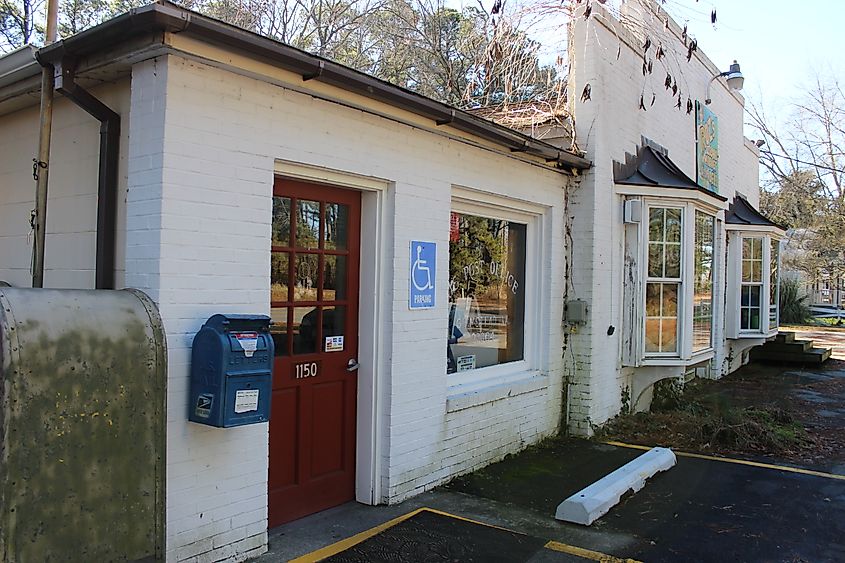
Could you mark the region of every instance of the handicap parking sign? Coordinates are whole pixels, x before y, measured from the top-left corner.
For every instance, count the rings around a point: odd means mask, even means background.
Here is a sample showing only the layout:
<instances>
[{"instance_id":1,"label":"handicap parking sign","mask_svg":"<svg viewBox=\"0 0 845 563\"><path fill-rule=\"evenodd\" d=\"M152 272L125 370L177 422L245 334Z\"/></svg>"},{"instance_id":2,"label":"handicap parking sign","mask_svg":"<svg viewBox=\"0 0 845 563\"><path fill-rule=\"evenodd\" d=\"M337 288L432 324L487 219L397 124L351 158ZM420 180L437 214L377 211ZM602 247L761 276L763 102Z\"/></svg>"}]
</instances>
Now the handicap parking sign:
<instances>
[{"instance_id":1,"label":"handicap parking sign","mask_svg":"<svg viewBox=\"0 0 845 563\"><path fill-rule=\"evenodd\" d=\"M410 248L410 280L409 309L420 309L433 308L435 303L436 255L436 242L411 241Z\"/></svg>"}]
</instances>

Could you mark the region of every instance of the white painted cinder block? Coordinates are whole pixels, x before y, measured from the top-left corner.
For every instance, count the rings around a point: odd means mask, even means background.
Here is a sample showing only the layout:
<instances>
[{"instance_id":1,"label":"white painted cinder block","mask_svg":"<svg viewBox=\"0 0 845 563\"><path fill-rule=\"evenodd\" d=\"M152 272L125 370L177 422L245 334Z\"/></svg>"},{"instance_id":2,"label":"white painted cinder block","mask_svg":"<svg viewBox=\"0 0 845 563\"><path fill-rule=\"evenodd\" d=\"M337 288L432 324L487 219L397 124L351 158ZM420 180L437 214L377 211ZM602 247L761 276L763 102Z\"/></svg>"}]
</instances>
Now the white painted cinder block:
<instances>
[{"instance_id":1,"label":"white painted cinder block","mask_svg":"<svg viewBox=\"0 0 845 563\"><path fill-rule=\"evenodd\" d=\"M644 7L652 3L627 3L623 5L634 32L613 20L601 6L595 5L590 19L576 18L570 39L577 46L578 60L574 67L570 91L580 93L587 84L591 85L592 100L575 102L576 130L579 143L596 166L585 173L571 197L573 222L573 283L569 298L585 299L589 305L589 322L570 336L568 350L577 366L569 375L573 378L569 427L573 433L589 435L594 427L621 412L623 388L631 384L621 365L624 227L621 216L623 199L613 192L612 162L624 162L626 153L634 154L643 136L668 149L670 158L689 176L695 180L695 116L685 110L687 98L703 100L708 82L732 61L711 62L699 48L686 64L686 49L681 39L668 37L661 42L668 60L681 60L685 63L668 69L682 88L683 108L675 108L677 97L663 87L667 69L659 60L654 63L654 73L643 77L643 39L638 37L644 21L662 30L666 17L656 18ZM721 80L712 83L710 108L719 118L719 149L720 194L731 200L738 189L755 205L759 202L759 171L757 153L743 138L743 100L740 94L729 92ZM721 324L716 321L714 366L721 366L728 351ZM724 287L724 267L719 266L714 282L716 287ZM646 110L637 109L644 91ZM617 328L613 335L606 334L609 326ZM656 96L654 105L650 105L652 93Z\"/></svg>"},{"instance_id":2,"label":"white painted cinder block","mask_svg":"<svg viewBox=\"0 0 845 563\"><path fill-rule=\"evenodd\" d=\"M386 390L379 414L382 451L376 452L381 465L378 498L383 502L396 502L519 450L556 430L560 415L562 366L557 345L563 337L558 322L547 324L537 337L548 342L534 367L547 382L515 397L485 401L448 413L449 379L445 374L444 339L448 308L448 228L453 183L542 205L549 232L543 242L548 249L563 247L562 215L564 176L493 151L484 150L239 75L172 56L138 64L133 68L129 158L130 171L126 244L128 284L147 290L159 305L169 343L167 510L167 559L173 561L240 560L266 549L267 424L220 431L186 422L190 346L193 335L207 317L216 312L269 312L269 250L274 158L388 180L392 207L386 249L393 251L391 283L386 292L390 323L382 376ZM437 242L437 308L429 311L408 311L408 243L411 238ZM544 287L544 309L554 320L562 317L562 283ZM547 279L562 279L562 252L551 252L541 274Z\"/></svg>"}]
</instances>

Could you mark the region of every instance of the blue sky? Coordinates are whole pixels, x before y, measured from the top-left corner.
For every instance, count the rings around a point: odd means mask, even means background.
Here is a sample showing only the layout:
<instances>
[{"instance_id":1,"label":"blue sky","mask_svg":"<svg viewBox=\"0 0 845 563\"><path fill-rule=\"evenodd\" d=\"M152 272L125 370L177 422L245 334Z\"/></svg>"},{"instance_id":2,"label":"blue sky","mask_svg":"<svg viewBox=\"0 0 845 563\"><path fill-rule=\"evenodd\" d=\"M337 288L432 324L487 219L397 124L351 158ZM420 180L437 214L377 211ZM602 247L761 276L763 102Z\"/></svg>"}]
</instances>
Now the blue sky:
<instances>
[{"instance_id":1,"label":"blue sky","mask_svg":"<svg viewBox=\"0 0 845 563\"><path fill-rule=\"evenodd\" d=\"M841 0L805 0L801 2L782 0L666 0L665 7L681 25L686 21L699 46L719 68L726 70L734 59L738 60L746 80L743 92L747 99L775 110L782 107L790 100L800 96L802 86L818 72L824 76L839 76L845 83L845 3ZM717 9L717 23L715 27L710 24L710 10Z\"/></svg>"},{"instance_id":2,"label":"blue sky","mask_svg":"<svg viewBox=\"0 0 845 563\"><path fill-rule=\"evenodd\" d=\"M840 0L666 0L658 0L680 25L688 24L689 33L697 39L699 46L720 69L726 70L736 58L746 79L743 93L748 100L772 110L785 107L789 101L800 96L802 83L812 78L814 72L829 76L839 76L845 84L845 1ZM560 47L548 44L562 41L559 25L549 19L532 27L536 38L545 43L544 57L553 60ZM479 0L445 0L450 6L473 5ZM548 0L505 0L511 4L530 5L536 1L549 4ZM710 15L714 7L718 13L715 27L711 24ZM480 0L488 11L494 0ZM617 6L623 0L608 0L608 5Z\"/></svg>"}]
</instances>

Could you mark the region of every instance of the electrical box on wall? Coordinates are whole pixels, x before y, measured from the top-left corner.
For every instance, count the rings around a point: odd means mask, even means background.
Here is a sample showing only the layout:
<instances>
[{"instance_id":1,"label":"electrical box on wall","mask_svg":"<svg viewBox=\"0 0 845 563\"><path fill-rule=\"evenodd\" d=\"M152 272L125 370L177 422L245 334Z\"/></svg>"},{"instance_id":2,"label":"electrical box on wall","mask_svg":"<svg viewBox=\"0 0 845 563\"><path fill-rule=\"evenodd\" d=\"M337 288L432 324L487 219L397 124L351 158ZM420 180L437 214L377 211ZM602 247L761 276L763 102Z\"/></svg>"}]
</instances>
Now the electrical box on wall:
<instances>
[{"instance_id":1,"label":"electrical box on wall","mask_svg":"<svg viewBox=\"0 0 845 563\"><path fill-rule=\"evenodd\" d=\"M217 314L209 318L194 338L192 352L189 416L190 421L218 427L232 427L269 421L274 345L269 329L270 317L263 315L227 315Z\"/></svg>"},{"instance_id":2,"label":"electrical box on wall","mask_svg":"<svg viewBox=\"0 0 845 563\"><path fill-rule=\"evenodd\" d=\"M572 300L565 303L564 320L570 323L587 323L587 305L586 301L580 300Z\"/></svg>"},{"instance_id":3,"label":"electrical box on wall","mask_svg":"<svg viewBox=\"0 0 845 563\"><path fill-rule=\"evenodd\" d=\"M637 199L637 200L632 199L624 201L624 210L623 215L625 223L640 223L642 219L642 201Z\"/></svg>"}]
</instances>

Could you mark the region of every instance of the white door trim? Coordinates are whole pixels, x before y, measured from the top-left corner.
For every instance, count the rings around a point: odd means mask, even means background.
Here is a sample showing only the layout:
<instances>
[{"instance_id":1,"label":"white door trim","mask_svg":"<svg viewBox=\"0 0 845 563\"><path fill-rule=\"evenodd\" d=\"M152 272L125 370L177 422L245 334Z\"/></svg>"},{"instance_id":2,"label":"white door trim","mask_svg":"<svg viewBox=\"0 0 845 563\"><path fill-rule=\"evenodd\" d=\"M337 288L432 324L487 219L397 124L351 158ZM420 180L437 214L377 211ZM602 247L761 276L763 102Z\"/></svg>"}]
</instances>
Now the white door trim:
<instances>
[{"instance_id":1,"label":"white door trim","mask_svg":"<svg viewBox=\"0 0 845 563\"><path fill-rule=\"evenodd\" d=\"M382 409L386 402L383 396L387 388L384 382L390 368L385 353L388 334L390 303L383 300L382 296L389 295L392 282L391 256L392 224L392 183L386 180L359 174L277 159L273 165L277 176L357 190L362 193L359 283L358 362L359 360L356 430L356 501L373 506L385 501L386 495L381 486L382 475L381 454L384 435Z\"/></svg>"}]
</instances>

